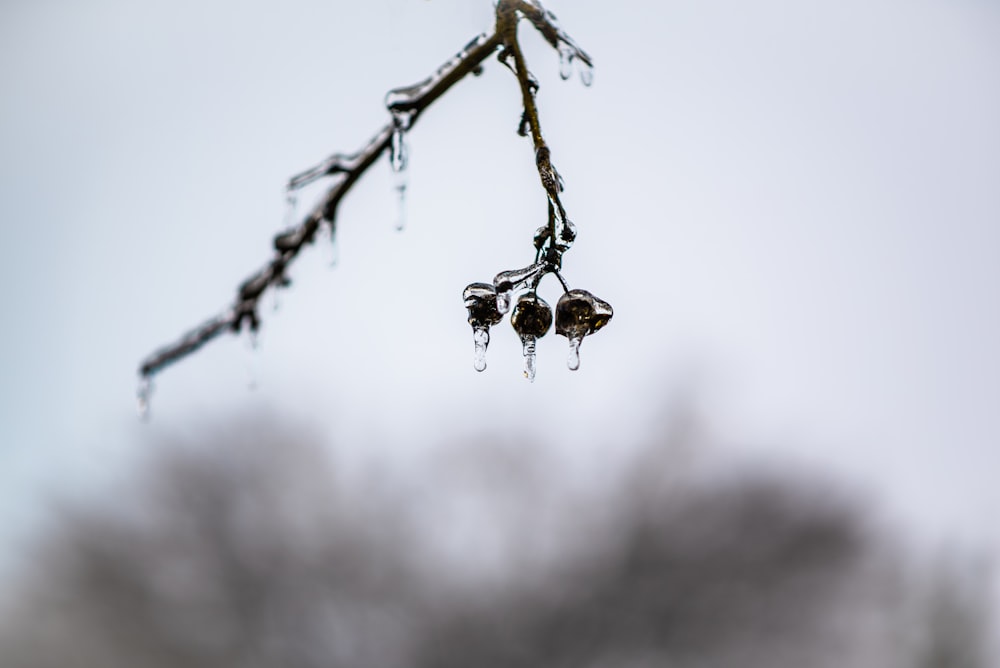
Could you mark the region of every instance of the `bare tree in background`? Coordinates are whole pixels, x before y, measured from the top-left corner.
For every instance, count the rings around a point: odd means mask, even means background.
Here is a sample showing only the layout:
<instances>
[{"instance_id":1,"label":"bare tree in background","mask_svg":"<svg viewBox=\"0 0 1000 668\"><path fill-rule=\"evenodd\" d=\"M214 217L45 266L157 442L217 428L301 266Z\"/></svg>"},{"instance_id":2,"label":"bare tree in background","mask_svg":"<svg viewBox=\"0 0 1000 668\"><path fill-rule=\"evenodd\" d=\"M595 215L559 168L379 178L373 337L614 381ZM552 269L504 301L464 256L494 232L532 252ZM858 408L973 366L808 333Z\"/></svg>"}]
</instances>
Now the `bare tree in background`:
<instances>
[{"instance_id":1,"label":"bare tree in background","mask_svg":"<svg viewBox=\"0 0 1000 668\"><path fill-rule=\"evenodd\" d=\"M40 543L34 571L7 592L9 615L0 622L1 668L220 667L516 667L520 666L837 667L986 668L989 623L983 601L946 570L904 578L903 555L886 544L831 487L763 475L700 476L677 473L676 448L668 439L643 453L608 492L574 488L544 460L544 447L520 443L517 452L480 441L474 454L444 456L453 466L436 466L433 478L351 477L332 464L315 438L261 424L201 443L170 443L133 496L117 498L113 507L67 508L60 528Z\"/></svg>"}]
</instances>

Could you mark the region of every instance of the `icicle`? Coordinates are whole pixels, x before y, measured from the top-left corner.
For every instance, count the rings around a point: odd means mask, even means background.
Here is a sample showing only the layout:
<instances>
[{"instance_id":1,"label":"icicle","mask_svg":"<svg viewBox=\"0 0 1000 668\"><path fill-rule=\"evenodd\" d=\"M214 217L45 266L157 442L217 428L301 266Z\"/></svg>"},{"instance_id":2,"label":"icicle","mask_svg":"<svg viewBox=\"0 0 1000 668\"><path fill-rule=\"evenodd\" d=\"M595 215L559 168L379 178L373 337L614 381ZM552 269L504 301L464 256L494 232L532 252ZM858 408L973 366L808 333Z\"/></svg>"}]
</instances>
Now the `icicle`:
<instances>
[{"instance_id":1,"label":"icicle","mask_svg":"<svg viewBox=\"0 0 1000 668\"><path fill-rule=\"evenodd\" d=\"M390 154L390 163L394 178L394 188L397 194L398 206L396 228L399 232L405 228L405 202L408 179L407 167L408 163L408 149L405 139L405 134L412 119L412 115L394 114L394 126L391 139Z\"/></svg>"},{"instance_id":2,"label":"icicle","mask_svg":"<svg viewBox=\"0 0 1000 668\"><path fill-rule=\"evenodd\" d=\"M486 369L486 352L489 341L489 335L488 328L482 327L475 327L474 332L475 355L474 362L474 368L480 373Z\"/></svg>"},{"instance_id":3,"label":"icicle","mask_svg":"<svg viewBox=\"0 0 1000 668\"><path fill-rule=\"evenodd\" d=\"M138 418L142 421L147 421L149 418L151 396L154 389L152 379L148 376L141 376L139 382L137 393L137 412Z\"/></svg>"},{"instance_id":4,"label":"icicle","mask_svg":"<svg viewBox=\"0 0 1000 668\"><path fill-rule=\"evenodd\" d=\"M327 246L330 250L329 261L329 266L336 266L339 260L339 246L337 240L333 222L326 220L320 222L316 235L316 239L317 243Z\"/></svg>"},{"instance_id":5,"label":"icicle","mask_svg":"<svg viewBox=\"0 0 1000 668\"><path fill-rule=\"evenodd\" d=\"M246 366L247 372L247 390L254 391L258 388L259 366L259 357L257 353L260 345L259 334L259 328L251 327L247 329L248 354Z\"/></svg>"},{"instance_id":6,"label":"icicle","mask_svg":"<svg viewBox=\"0 0 1000 668\"><path fill-rule=\"evenodd\" d=\"M530 382L534 382L536 374L536 337L528 335L522 335L523 355L525 359L524 375Z\"/></svg>"},{"instance_id":7,"label":"icicle","mask_svg":"<svg viewBox=\"0 0 1000 668\"><path fill-rule=\"evenodd\" d=\"M560 43L559 47L560 63L560 69L559 73L562 80L567 80L571 77L573 69L573 62L575 58L575 50L569 45L565 43Z\"/></svg>"},{"instance_id":8,"label":"icicle","mask_svg":"<svg viewBox=\"0 0 1000 668\"><path fill-rule=\"evenodd\" d=\"M569 339L569 354L567 360L567 365L570 370L575 371L579 369L580 363L579 349L582 342L582 337L574 337Z\"/></svg>"},{"instance_id":9,"label":"icicle","mask_svg":"<svg viewBox=\"0 0 1000 668\"><path fill-rule=\"evenodd\" d=\"M296 224L298 197L296 193L293 189L290 188L286 190L285 204L286 202L284 221L285 227L286 229L291 228Z\"/></svg>"},{"instance_id":10,"label":"icicle","mask_svg":"<svg viewBox=\"0 0 1000 668\"><path fill-rule=\"evenodd\" d=\"M579 63L580 80L585 87L590 87L593 82L593 67L582 60Z\"/></svg>"}]
</instances>

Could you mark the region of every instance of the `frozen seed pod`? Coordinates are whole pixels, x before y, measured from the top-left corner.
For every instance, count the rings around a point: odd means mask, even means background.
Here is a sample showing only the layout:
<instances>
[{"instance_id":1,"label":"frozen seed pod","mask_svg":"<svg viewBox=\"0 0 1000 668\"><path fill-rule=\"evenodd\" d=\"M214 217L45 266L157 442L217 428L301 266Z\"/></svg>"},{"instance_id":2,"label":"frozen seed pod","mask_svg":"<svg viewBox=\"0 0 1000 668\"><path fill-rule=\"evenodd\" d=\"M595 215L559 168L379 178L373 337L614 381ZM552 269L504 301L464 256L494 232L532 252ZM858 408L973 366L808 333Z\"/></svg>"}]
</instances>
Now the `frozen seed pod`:
<instances>
[{"instance_id":1,"label":"frozen seed pod","mask_svg":"<svg viewBox=\"0 0 1000 668\"><path fill-rule=\"evenodd\" d=\"M475 350L474 366L477 371L483 371L486 367L485 355L489 340L489 327L501 321L503 317L497 308L497 293L493 285L486 283L473 283L466 287L463 293L464 302L468 312L468 322L473 327Z\"/></svg>"},{"instance_id":2,"label":"frozen seed pod","mask_svg":"<svg viewBox=\"0 0 1000 668\"><path fill-rule=\"evenodd\" d=\"M562 252L568 250L573 244L577 235L576 227L570 220L565 220L562 225L557 228L557 233L556 248Z\"/></svg>"},{"instance_id":3,"label":"frozen seed pod","mask_svg":"<svg viewBox=\"0 0 1000 668\"><path fill-rule=\"evenodd\" d=\"M578 289L568 291L560 298L556 308L556 333L569 339L570 350L567 365L572 370L578 370L580 362L579 348L584 337L604 327L610 320L613 314L612 306L587 291Z\"/></svg>"},{"instance_id":4,"label":"frozen seed pod","mask_svg":"<svg viewBox=\"0 0 1000 668\"><path fill-rule=\"evenodd\" d=\"M533 240L536 250L541 250L545 245L549 239L551 234L550 225L544 225L537 229Z\"/></svg>"},{"instance_id":5,"label":"frozen seed pod","mask_svg":"<svg viewBox=\"0 0 1000 668\"><path fill-rule=\"evenodd\" d=\"M525 364L524 376L533 383L535 376L536 340L548 332L552 324L553 318L552 309L545 301L534 294L527 294L520 297L511 316L511 324L519 335L522 341Z\"/></svg>"}]
</instances>

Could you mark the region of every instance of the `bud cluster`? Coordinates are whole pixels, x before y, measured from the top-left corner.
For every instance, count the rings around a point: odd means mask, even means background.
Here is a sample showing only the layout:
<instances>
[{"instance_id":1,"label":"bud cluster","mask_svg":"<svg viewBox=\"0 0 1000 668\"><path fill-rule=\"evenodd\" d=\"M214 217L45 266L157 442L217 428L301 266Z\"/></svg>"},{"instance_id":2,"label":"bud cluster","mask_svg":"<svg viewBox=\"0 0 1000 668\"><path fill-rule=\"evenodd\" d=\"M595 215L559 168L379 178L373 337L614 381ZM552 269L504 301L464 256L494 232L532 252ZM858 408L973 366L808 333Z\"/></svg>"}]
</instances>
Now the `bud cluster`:
<instances>
[{"instance_id":1,"label":"bud cluster","mask_svg":"<svg viewBox=\"0 0 1000 668\"><path fill-rule=\"evenodd\" d=\"M610 320L613 314L612 306L585 290L567 288L558 301L554 312L548 303L537 294L538 283L546 273L555 273L565 288L557 266L548 261L541 260L523 269L502 272L496 276L493 283L473 283L466 287L463 295L468 313L468 321L473 328L475 345L475 367L478 372L486 369L485 353L489 342L489 328L503 320L506 313L511 310L510 323L521 339L525 361L524 374L529 381L534 381L536 370L536 341L550 331L554 320L556 334L566 337L569 343L568 369L577 370L580 364L579 351L583 338L603 328ZM512 297L515 293L519 294L511 312Z\"/></svg>"}]
</instances>

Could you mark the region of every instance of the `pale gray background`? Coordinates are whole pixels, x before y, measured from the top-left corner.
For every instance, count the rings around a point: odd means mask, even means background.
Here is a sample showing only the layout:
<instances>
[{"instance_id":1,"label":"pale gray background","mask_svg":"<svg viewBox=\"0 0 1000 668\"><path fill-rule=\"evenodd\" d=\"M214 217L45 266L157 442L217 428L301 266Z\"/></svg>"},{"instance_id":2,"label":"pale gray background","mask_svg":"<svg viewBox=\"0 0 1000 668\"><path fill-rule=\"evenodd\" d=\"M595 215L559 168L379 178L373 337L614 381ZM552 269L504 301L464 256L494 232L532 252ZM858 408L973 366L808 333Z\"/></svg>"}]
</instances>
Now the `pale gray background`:
<instances>
[{"instance_id":1,"label":"pale gray background","mask_svg":"<svg viewBox=\"0 0 1000 668\"><path fill-rule=\"evenodd\" d=\"M226 306L240 280L268 259L271 236L282 227L284 180L334 151L356 150L385 122L384 92L422 79L492 21L487 0L245 1L4 0L0 10L0 270L7 294L0 337L0 542L0 565L17 561L19 538L42 518L52 490L100 489L141 450L146 432L185 432L204 420L265 408L321 427L337 442L400 459L420 456L422 446L461 431L528 430L561 443L582 462L600 462L664 421L670 400L686 395L714 439L738 456L825 469L850 480L886 514L931 540L978 549L1000 546L1000 456L1000 4L987 0L550 1L549 6L597 63L594 87L559 81L557 55L522 26L530 66L539 79L543 127L567 186L565 202L580 235L566 262L567 279L613 303L614 323L582 346L582 370L567 372L563 338L540 341L538 381L522 380L519 342L504 326L495 331L486 374L472 371L472 338L461 303L462 287L531 260L531 235L546 215L528 141L514 134L521 108L513 76L492 60L481 78L464 81L426 113L412 133L409 227L397 234L388 165L378 164L340 207L339 264L331 270L326 246L305 252L276 314L265 309L260 351L232 337L217 342L159 377L150 426L135 420L135 370L141 357ZM545 283L541 294L555 301L556 284Z\"/></svg>"}]
</instances>

